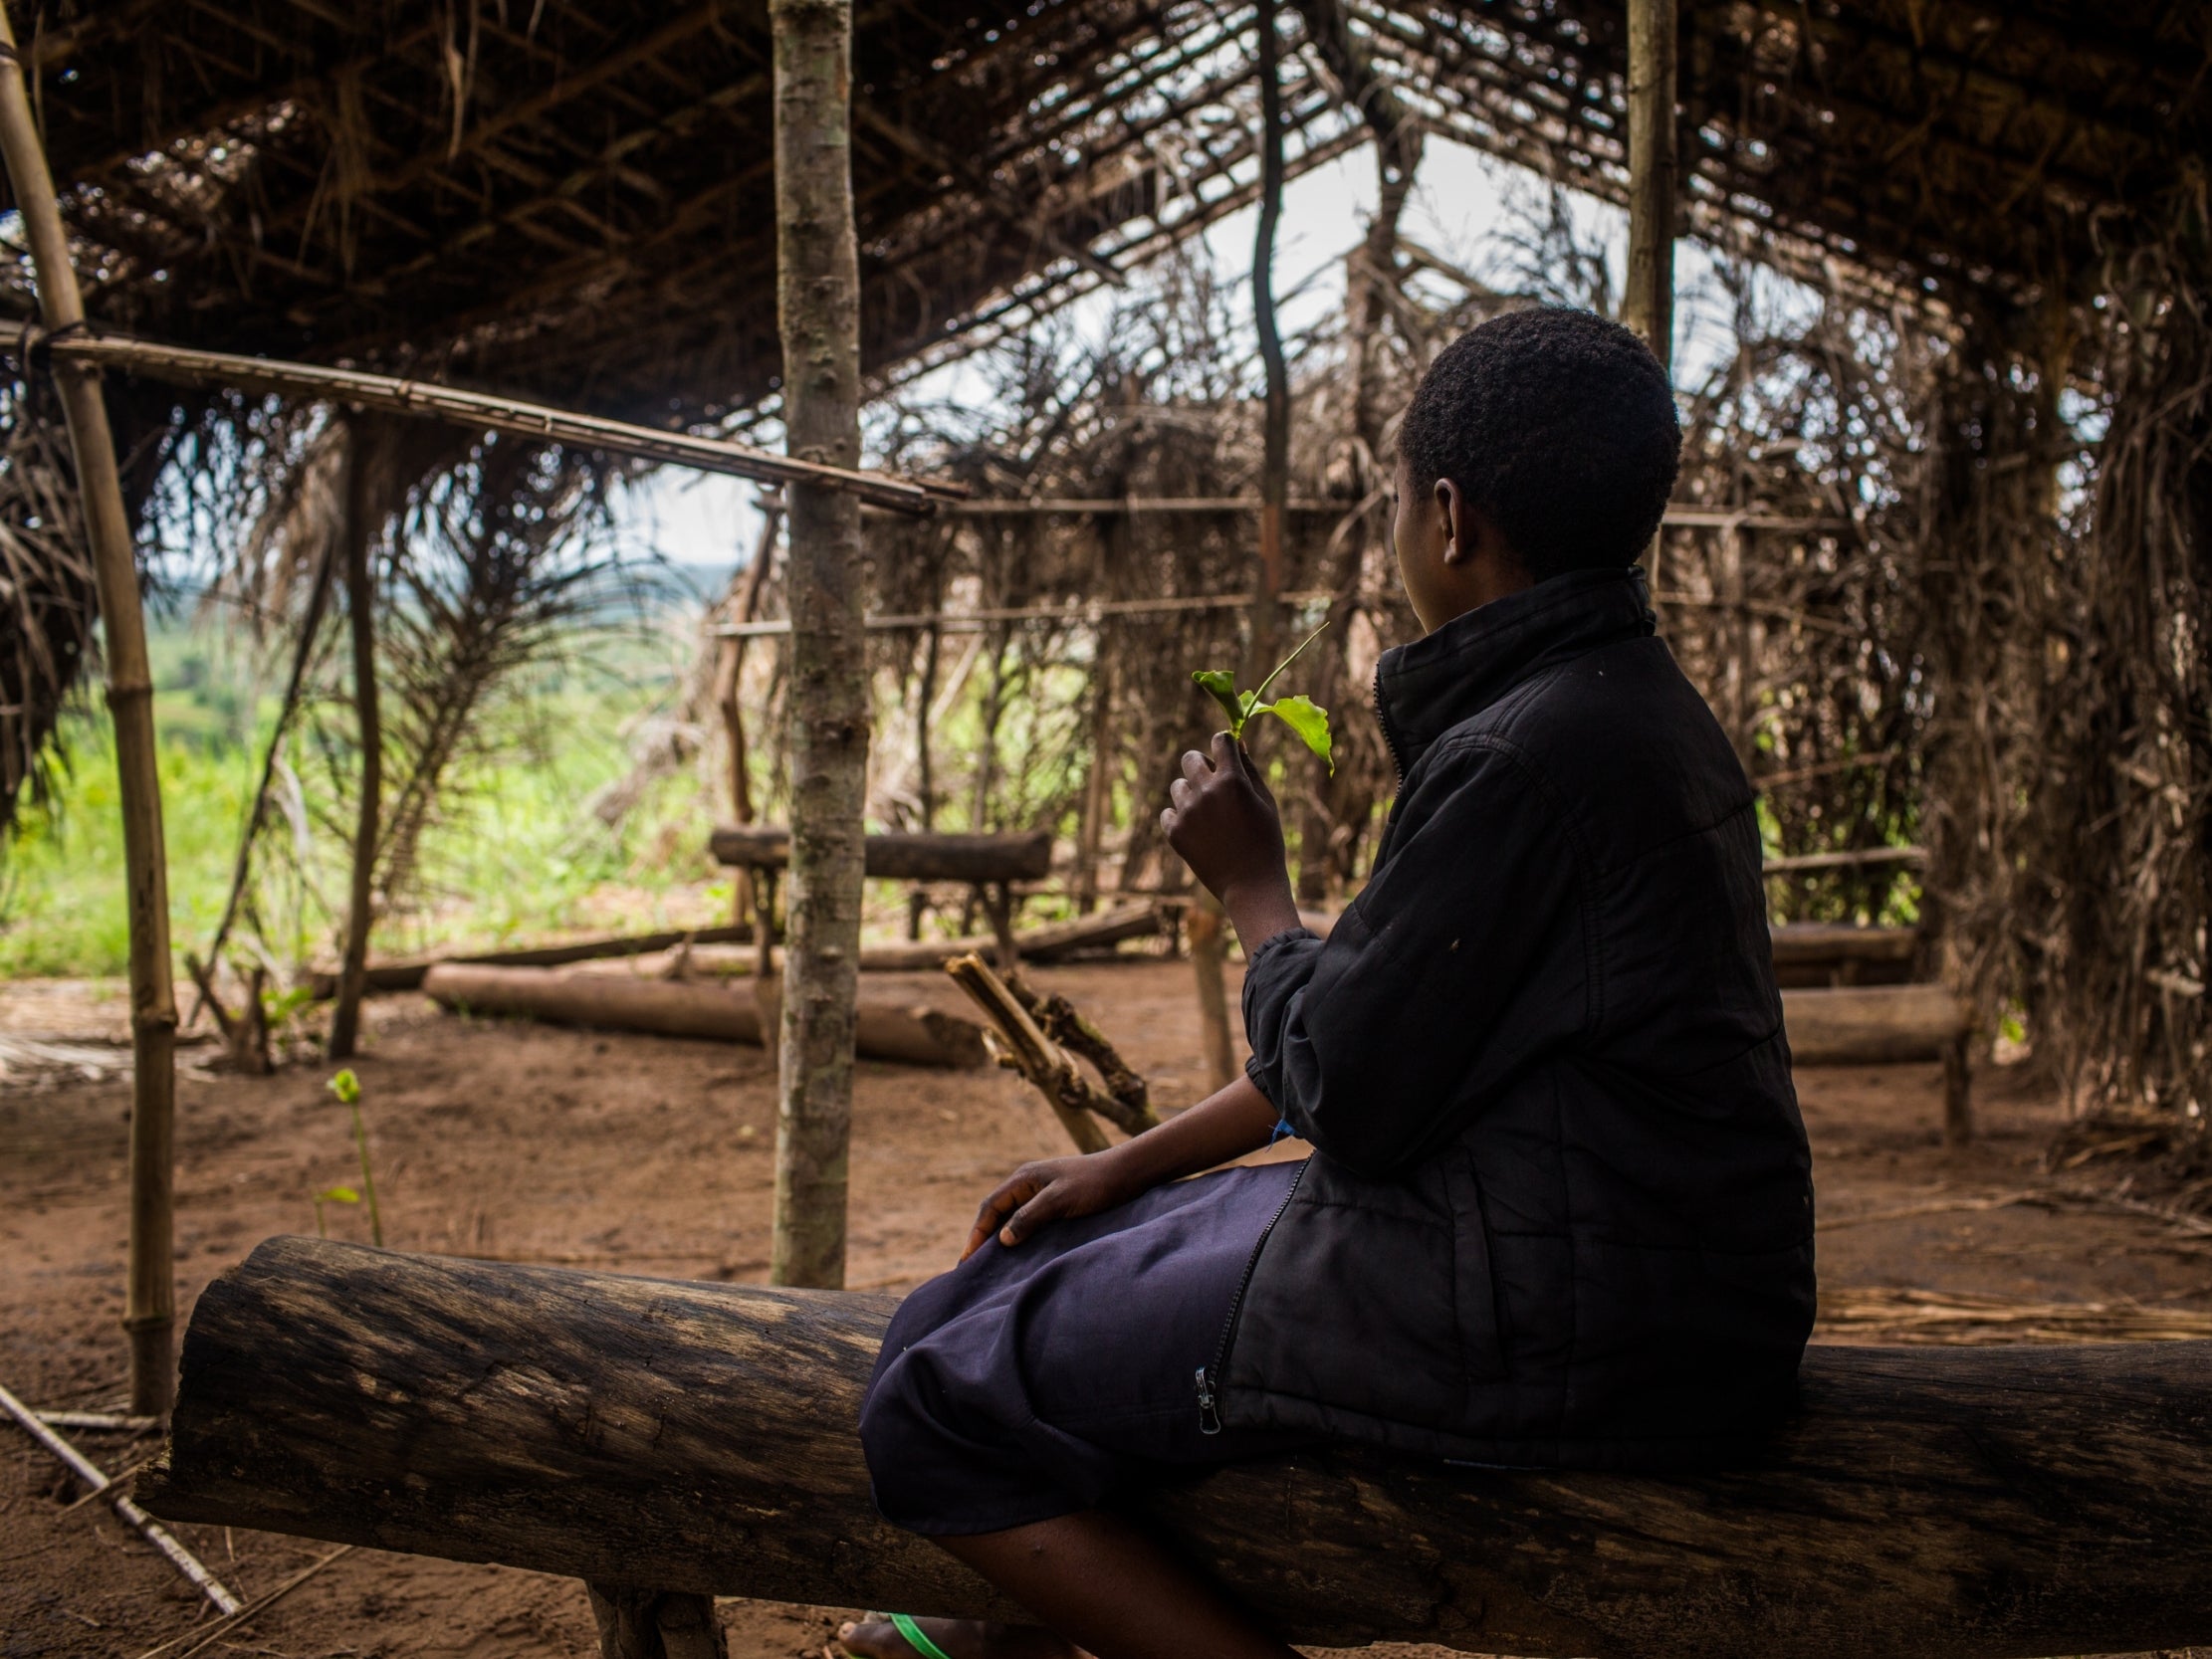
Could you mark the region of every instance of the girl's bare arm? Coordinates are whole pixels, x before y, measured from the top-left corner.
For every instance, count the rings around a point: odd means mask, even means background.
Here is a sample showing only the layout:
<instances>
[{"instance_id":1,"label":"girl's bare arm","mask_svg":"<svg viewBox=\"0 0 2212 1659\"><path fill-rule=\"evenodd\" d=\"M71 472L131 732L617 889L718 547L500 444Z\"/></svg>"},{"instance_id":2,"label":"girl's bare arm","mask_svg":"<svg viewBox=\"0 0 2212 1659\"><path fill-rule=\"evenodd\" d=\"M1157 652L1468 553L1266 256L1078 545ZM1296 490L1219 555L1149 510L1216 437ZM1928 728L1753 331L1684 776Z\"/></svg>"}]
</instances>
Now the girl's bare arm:
<instances>
[{"instance_id":1,"label":"girl's bare arm","mask_svg":"<svg viewBox=\"0 0 2212 1659\"><path fill-rule=\"evenodd\" d=\"M1167 1181L1208 1170L1268 1143L1280 1115L1248 1078L1240 1075L1230 1084L1176 1117L1120 1144L1095 1153L1024 1163L984 1200L962 1255L964 1261L995 1233L1003 1246L1012 1247L1049 1220L1094 1214L1135 1197Z\"/></svg>"}]
</instances>

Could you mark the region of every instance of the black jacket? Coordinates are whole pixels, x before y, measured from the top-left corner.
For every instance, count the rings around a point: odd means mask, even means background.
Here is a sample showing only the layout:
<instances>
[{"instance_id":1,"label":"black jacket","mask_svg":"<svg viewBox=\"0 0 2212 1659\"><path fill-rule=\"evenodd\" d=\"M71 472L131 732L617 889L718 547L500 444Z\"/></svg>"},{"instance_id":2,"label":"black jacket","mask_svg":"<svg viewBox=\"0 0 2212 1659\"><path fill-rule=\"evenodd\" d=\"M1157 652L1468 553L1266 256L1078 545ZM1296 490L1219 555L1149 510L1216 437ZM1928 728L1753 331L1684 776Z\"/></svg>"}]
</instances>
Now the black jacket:
<instances>
[{"instance_id":1,"label":"black jacket","mask_svg":"<svg viewBox=\"0 0 2212 1659\"><path fill-rule=\"evenodd\" d=\"M1718 1455L1785 1414L1814 1311L1813 1188L1772 968L1752 790L1717 723L1655 634L1639 570L1572 573L1495 602L1382 658L1376 705L1403 778L1370 882L1325 940L1301 930L1267 941L1250 963L1243 998L1252 1079L1316 1151L1257 1252L1209 1380L1225 1421L1323 1432L1485 1463L1662 1468Z\"/></svg>"}]
</instances>

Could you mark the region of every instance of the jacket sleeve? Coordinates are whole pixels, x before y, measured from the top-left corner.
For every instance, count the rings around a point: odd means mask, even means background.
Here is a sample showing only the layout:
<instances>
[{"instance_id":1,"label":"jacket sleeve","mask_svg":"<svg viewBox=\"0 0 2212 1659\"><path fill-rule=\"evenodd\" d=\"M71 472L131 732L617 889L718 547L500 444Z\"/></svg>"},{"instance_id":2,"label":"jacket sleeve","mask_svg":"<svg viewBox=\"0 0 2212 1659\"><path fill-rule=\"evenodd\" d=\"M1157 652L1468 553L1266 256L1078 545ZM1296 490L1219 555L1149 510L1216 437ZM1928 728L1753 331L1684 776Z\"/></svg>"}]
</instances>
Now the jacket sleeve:
<instances>
[{"instance_id":1,"label":"jacket sleeve","mask_svg":"<svg viewBox=\"0 0 2212 1659\"><path fill-rule=\"evenodd\" d=\"M1591 954L1577 853L1559 814L1517 756L1489 745L1434 756L1404 804L1391 853L1325 940L1301 930L1269 939L1249 964L1242 994L1251 1078L1299 1136L1361 1175L1387 1176L1442 1145L1529 1060L1586 1030L1592 1018Z\"/></svg>"}]
</instances>

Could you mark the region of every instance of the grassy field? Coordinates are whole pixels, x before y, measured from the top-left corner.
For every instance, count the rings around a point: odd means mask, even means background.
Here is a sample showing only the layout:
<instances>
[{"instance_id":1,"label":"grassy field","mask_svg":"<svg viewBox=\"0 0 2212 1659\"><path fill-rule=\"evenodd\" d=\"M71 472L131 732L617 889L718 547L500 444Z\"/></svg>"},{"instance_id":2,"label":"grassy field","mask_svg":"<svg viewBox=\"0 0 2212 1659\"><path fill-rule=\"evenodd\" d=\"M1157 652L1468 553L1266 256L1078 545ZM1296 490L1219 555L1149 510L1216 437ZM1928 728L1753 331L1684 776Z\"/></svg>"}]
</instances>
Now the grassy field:
<instances>
[{"instance_id":1,"label":"grassy field","mask_svg":"<svg viewBox=\"0 0 2212 1659\"><path fill-rule=\"evenodd\" d=\"M510 938L583 929L646 929L725 919L731 889L704 852L710 812L695 772L665 778L614 833L585 810L593 792L628 768L625 723L650 706L666 675L655 671L656 644L631 635L610 651L579 652L494 722L491 758L465 769L440 801L438 820L426 838L416 901L381 920L372 945L378 953L405 953L448 944L490 946ZM245 660L197 628L161 627L153 640L173 938L179 951L204 944L218 921L276 701ZM68 779L49 812L31 812L0 856L0 977L120 974L126 962L123 863L113 752L105 714L84 713L68 722ZM281 825L262 861L263 938L280 962L330 957L345 890L344 818L314 743L293 743L302 811Z\"/></svg>"}]
</instances>

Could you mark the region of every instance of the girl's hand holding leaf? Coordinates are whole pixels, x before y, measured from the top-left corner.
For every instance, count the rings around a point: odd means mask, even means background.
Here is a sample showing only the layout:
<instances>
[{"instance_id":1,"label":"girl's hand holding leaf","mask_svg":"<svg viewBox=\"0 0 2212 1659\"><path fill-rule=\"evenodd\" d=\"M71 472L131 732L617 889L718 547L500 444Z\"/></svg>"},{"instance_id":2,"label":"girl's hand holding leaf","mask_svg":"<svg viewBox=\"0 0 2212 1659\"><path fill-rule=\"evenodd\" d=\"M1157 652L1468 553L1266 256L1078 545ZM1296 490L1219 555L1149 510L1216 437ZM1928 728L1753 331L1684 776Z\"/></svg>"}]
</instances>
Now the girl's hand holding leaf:
<instances>
[{"instance_id":1,"label":"girl's hand holding leaf","mask_svg":"<svg viewBox=\"0 0 2212 1659\"><path fill-rule=\"evenodd\" d=\"M1241 742L1247 722L1259 715L1270 714L1283 721L1329 768L1333 776L1333 742L1327 712L1302 695L1287 696L1268 703L1263 700L1268 689L1328 626L1325 620L1284 659L1255 691L1237 692L1231 672L1224 670L1195 671L1192 679L1218 703L1228 718L1228 734Z\"/></svg>"},{"instance_id":2,"label":"girl's hand holding leaf","mask_svg":"<svg viewBox=\"0 0 2212 1659\"><path fill-rule=\"evenodd\" d=\"M1326 621L1303 640L1254 690L1239 692L1229 671L1196 671L1193 680L1221 706L1229 720L1228 729L1214 738L1212 758L1195 750L1183 755L1183 775L1170 785L1171 805L1161 820L1168 841L1220 902L1248 950L1299 923L1287 875L1287 859L1278 809L1240 740L1249 720L1268 713L1284 721L1333 771L1332 740L1326 712L1301 695L1265 701L1267 690L1327 626Z\"/></svg>"},{"instance_id":3,"label":"girl's hand holding leaf","mask_svg":"<svg viewBox=\"0 0 2212 1659\"><path fill-rule=\"evenodd\" d=\"M1160 818L1166 838L1199 879L1219 901L1249 950L1274 933L1299 925L1289 882L1284 838L1277 804L1242 746L1224 730L1214 737L1211 757L1194 750L1183 755L1182 774L1170 786L1171 805Z\"/></svg>"}]
</instances>

